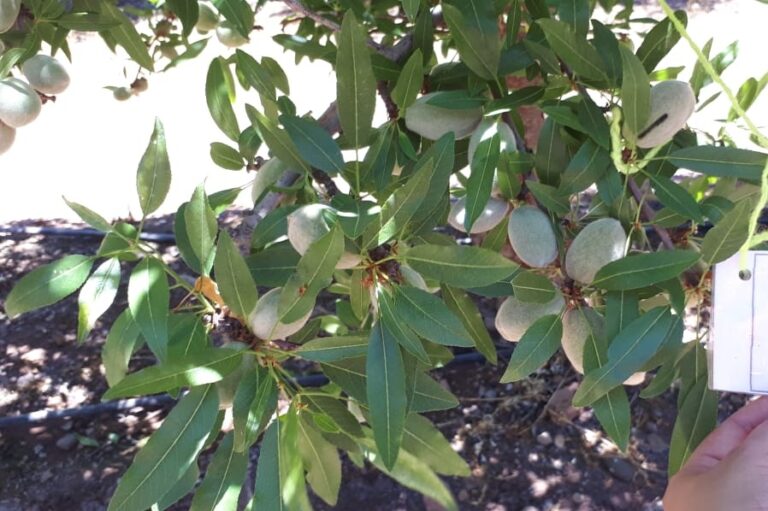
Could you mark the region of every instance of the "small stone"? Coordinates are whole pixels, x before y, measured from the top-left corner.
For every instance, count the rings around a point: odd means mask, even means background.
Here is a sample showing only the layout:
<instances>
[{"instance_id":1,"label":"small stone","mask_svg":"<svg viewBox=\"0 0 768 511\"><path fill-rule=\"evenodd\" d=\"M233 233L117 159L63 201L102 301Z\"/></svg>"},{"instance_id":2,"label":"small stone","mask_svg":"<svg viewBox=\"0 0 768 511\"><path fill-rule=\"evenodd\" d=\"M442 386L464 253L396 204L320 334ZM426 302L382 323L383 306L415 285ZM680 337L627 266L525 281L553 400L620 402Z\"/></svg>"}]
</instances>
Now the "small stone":
<instances>
[{"instance_id":1,"label":"small stone","mask_svg":"<svg viewBox=\"0 0 768 511\"><path fill-rule=\"evenodd\" d=\"M547 481L542 479L538 479L532 483L530 487L531 495L535 498L541 498L545 496L549 489L549 485Z\"/></svg>"},{"instance_id":2,"label":"small stone","mask_svg":"<svg viewBox=\"0 0 768 511\"><path fill-rule=\"evenodd\" d=\"M457 497L460 502L466 502L470 497L469 492L465 489L461 489L458 493Z\"/></svg>"},{"instance_id":3,"label":"small stone","mask_svg":"<svg viewBox=\"0 0 768 511\"><path fill-rule=\"evenodd\" d=\"M603 462L608 471L617 479L627 482L632 482L636 471L634 466L623 458L605 458Z\"/></svg>"},{"instance_id":4,"label":"small stone","mask_svg":"<svg viewBox=\"0 0 768 511\"><path fill-rule=\"evenodd\" d=\"M547 446L553 443L553 441L552 437L550 433L546 431L543 431L536 436L536 440L540 445Z\"/></svg>"},{"instance_id":5,"label":"small stone","mask_svg":"<svg viewBox=\"0 0 768 511\"><path fill-rule=\"evenodd\" d=\"M73 426L73 422L71 421L65 421L61 426L61 430L64 431L69 431L71 430Z\"/></svg>"},{"instance_id":6,"label":"small stone","mask_svg":"<svg viewBox=\"0 0 768 511\"><path fill-rule=\"evenodd\" d=\"M69 433L59 438L56 442L56 446L60 449L66 451L73 449L78 443L77 435L73 433Z\"/></svg>"},{"instance_id":7,"label":"small stone","mask_svg":"<svg viewBox=\"0 0 768 511\"><path fill-rule=\"evenodd\" d=\"M565 437L561 434L557 434L554 439L554 443L557 448L562 449L565 447L565 442L566 444Z\"/></svg>"}]
</instances>

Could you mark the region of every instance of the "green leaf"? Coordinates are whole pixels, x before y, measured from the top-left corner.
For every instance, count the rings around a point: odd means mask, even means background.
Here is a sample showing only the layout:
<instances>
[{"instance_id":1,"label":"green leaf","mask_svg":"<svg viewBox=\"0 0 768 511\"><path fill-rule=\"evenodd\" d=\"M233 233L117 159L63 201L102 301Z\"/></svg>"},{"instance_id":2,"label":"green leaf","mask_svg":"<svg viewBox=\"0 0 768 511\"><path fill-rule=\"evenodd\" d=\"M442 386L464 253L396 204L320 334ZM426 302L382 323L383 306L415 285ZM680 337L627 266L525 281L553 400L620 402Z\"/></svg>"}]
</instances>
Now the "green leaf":
<instances>
[{"instance_id":1,"label":"green leaf","mask_svg":"<svg viewBox=\"0 0 768 511\"><path fill-rule=\"evenodd\" d=\"M236 142L239 140L240 130L232 105L235 99L235 92L234 83L227 62L221 56L212 60L208 69L205 87L206 100L209 111L215 123L227 137Z\"/></svg>"},{"instance_id":2,"label":"green leaf","mask_svg":"<svg viewBox=\"0 0 768 511\"><path fill-rule=\"evenodd\" d=\"M290 168L299 171L308 171L309 167L299 153L296 147L287 133L276 125L273 120L265 116L252 107L247 106L246 110L249 118L258 130L259 134L270 150L281 161Z\"/></svg>"},{"instance_id":3,"label":"green leaf","mask_svg":"<svg viewBox=\"0 0 768 511\"><path fill-rule=\"evenodd\" d=\"M637 50L636 55L648 73L653 72L661 61L677 43L680 39L680 35L671 22L668 17L658 23L650 30ZM687 16L685 11L679 10L674 13L676 18L685 26L687 25Z\"/></svg>"},{"instance_id":4,"label":"green leaf","mask_svg":"<svg viewBox=\"0 0 768 511\"><path fill-rule=\"evenodd\" d=\"M277 384L267 368L258 365L244 375L235 393L232 410L234 429L234 449L238 452L246 452L254 444L261 433L266 427L277 406L278 393Z\"/></svg>"},{"instance_id":5,"label":"green leaf","mask_svg":"<svg viewBox=\"0 0 768 511\"><path fill-rule=\"evenodd\" d=\"M324 337L311 340L299 347L294 353L298 356L316 362L331 362L339 360L364 356L367 351L368 341L366 337L358 336L341 336L337 337Z\"/></svg>"},{"instance_id":6,"label":"green leaf","mask_svg":"<svg viewBox=\"0 0 768 511\"><path fill-rule=\"evenodd\" d=\"M359 437L363 436L363 431L357 419L348 409L345 401L329 396L325 396L314 393L302 394L302 401L306 402L313 413L323 415L338 426L340 430L353 437Z\"/></svg>"},{"instance_id":7,"label":"green leaf","mask_svg":"<svg viewBox=\"0 0 768 511\"><path fill-rule=\"evenodd\" d=\"M476 349L491 363L495 365L498 359L495 346L486 327L481 314L474 302L466 293L462 291L447 285L441 286L443 299L449 308L461 321L463 325L474 341Z\"/></svg>"},{"instance_id":8,"label":"green leaf","mask_svg":"<svg viewBox=\"0 0 768 511\"><path fill-rule=\"evenodd\" d=\"M418 14L421 0L401 0L402 7L409 19L409 20L414 21Z\"/></svg>"},{"instance_id":9,"label":"green leaf","mask_svg":"<svg viewBox=\"0 0 768 511\"><path fill-rule=\"evenodd\" d=\"M633 321L612 340L608 352L608 362L598 369L587 373L573 399L573 405L578 407L589 405L606 394L612 389L618 386L641 368L655 353L664 340L670 325L674 319L669 312L669 308L657 307Z\"/></svg>"},{"instance_id":10,"label":"green leaf","mask_svg":"<svg viewBox=\"0 0 768 511\"><path fill-rule=\"evenodd\" d=\"M404 258L409 265L425 277L453 286L461 288L472 288L486 286L511 277L520 268L515 263L496 252L481 248L469 246L445 246L426 244L413 247L404 254Z\"/></svg>"},{"instance_id":11,"label":"green leaf","mask_svg":"<svg viewBox=\"0 0 768 511\"><path fill-rule=\"evenodd\" d=\"M577 117L581 124L585 129L587 134L601 147L606 150L610 150L610 128L602 111L589 96L581 97L581 101L577 104L576 109Z\"/></svg>"},{"instance_id":12,"label":"green leaf","mask_svg":"<svg viewBox=\"0 0 768 511\"><path fill-rule=\"evenodd\" d=\"M548 210L558 215L563 216L570 212L570 197L554 186L543 184L535 180L529 179L524 182L538 202Z\"/></svg>"},{"instance_id":13,"label":"green leaf","mask_svg":"<svg viewBox=\"0 0 768 511\"><path fill-rule=\"evenodd\" d=\"M352 10L348 10L344 16L339 37L339 42L336 60L337 86L337 99L340 125L346 141L353 147L357 148L368 145L368 141L375 107L376 82L371 65L370 54L366 44L367 34L364 29L358 22Z\"/></svg>"},{"instance_id":14,"label":"green leaf","mask_svg":"<svg viewBox=\"0 0 768 511\"><path fill-rule=\"evenodd\" d=\"M660 201L666 206L679 214L700 223L703 219L700 206L687 190L670 179L663 176L651 174L649 172L648 176L653 186L655 192Z\"/></svg>"},{"instance_id":15,"label":"green leaf","mask_svg":"<svg viewBox=\"0 0 768 511\"><path fill-rule=\"evenodd\" d=\"M397 460L404 428L406 411L405 375L402 356L397 342L382 322L377 322L372 328L368 349L366 367L368 404L370 411L370 420L377 446L384 465L391 470Z\"/></svg>"},{"instance_id":16,"label":"green leaf","mask_svg":"<svg viewBox=\"0 0 768 511\"><path fill-rule=\"evenodd\" d=\"M512 284L514 291L514 296L522 302L537 303L547 303L554 299L556 291L550 279L545 276L528 271L522 271L512 280Z\"/></svg>"},{"instance_id":17,"label":"green leaf","mask_svg":"<svg viewBox=\"0 0 768 511\"><path fill-rule=\"evenodd\" d=\"M567 24L550 19L540 19L536 21L543 30L550 46L573 71L577 75L583 78L598 80L608 80L602 68L603 63L596 49L589 44L584 37L576 34Z\"/></svg>"},{"instance_id":18,"label":"green leaf","mask_svg":"<svg viewBox=\"0 0 768 511\"><path fill-rule=\"evenodd\" d=\"M436 92L427 100L427 104L451 110L463 110L479 108L484 106L488 98L465 89L457 89L459 90L440 91Z\"/></svg>"},{"instance_id":19,"label":"green leaf","mask_svg":"<svg viewBox=\"0 0 768 511\"><path fill-rule=\"evenodd\" d=\"M587 140L581 146L572 159L563 173L560 185L559 190L567 194L572 194L581 192L588 188L597 181L606 173L611 162L610 155L604 148L598 145L591 140Z\"/></svg>"},{"instance_id":20,"label":"green leaf","mask_svg":"<svg viewBox=\"0 0 768 511\"><path fill-rule=\"evenodd\" d=\"M100 215L87 207L75 202L67 200L65 196L63 198L66 204L85 222L92 227L103 232L108 232L112 231L112 224L109 222Z\"/></svg>"},{"instance_id":21,"label":"green leaf","mask_svg":"<svg viewBox=\"0 0 768 511\"><path fill-rule=\"evenodd\" d=\"M423 363L429 365L430 361L429 357L420 338L416 334L399 316L395 309L395 305L391 296L386 292L378 292L378 299L380 316L380 320L388 331L396 340L399 344Z\"/></svg>"},{"instance_id":22,"label":"green leaf","mask_svg":"<svg viewBox=\"0 0 768 511\"><path fill-rule=\"evenodd\" d=\"M679 471L690 457L696 448L715 428L717 421L718 394L708 389L706 378L701 378L686 395L679 409L671 437L670 446L668 473L670 477Z\"/></svg>"},{"instance_id":23,"label":"green leaf","mask_svg":"<svg viewBox=\"0 0 768 511\"><path fill-rule=\"evenodd\" d=\"M313 119L282 115L279 119L294 143L301 157L311 166L332 174L342 171L344 167L344 159L337 143L331 138L330 134Z\"/></svg>"},{"instance_id":24,"label":"green leaf","mask_svg":"<svg viewBox=\"0 0 768 511\"><path fill-rule=\"evenodd\" d=\"M455 45L463 62L477 75L484 80L496 80L501 51L501 40L499 36L498 20L493 3L481 0L466 0L462 1L453 0L449 2L442 2L443 15L448 26Z\"/></svg>"},{"instance_id":25,"label":"green leaf","mask_svg":"<svg viewBox=\"0 0 768 511\"><path fill-rule=\"evenodd\" d=\"M724 261L739 251L742 246L747 240L750 229L751 201L746 200L739 203L724 216L712 229L708 231L703 240L701 246L702 261L709 266Z\"/></svg>"},{"instance_id":26,"label":"green leaf","mask_svg":"<svg viewBox=\"0 0 768 511\"><path fill-rule=\"evenodd\" d=\"M350 281L350 305L354 314L360 321L364 321L370 309L371 302L370 287L370 282L367 282L367 272L358 269L352 271L352 275Z\"/></svg>"},{"instance_id":27,"label":"green leaf","mask_svg":"<svg viewBox=\"0 0 768 511\"><path fill-rule=\"evenodd\" d=\"M170 361L161 365L151 366L131 374L127 376L104 394L103 400L109 400L124 397L162 392L184 387L192 387L216 382L239 367L244 351L224 348L212 348L191 354L185 358Z\"/></svg>"},{"instance_id":28,"label":"green leaf","mask_svg":"<svg viewBox=\"0 0 768 511\"><path fill-rule=\"evenodd\" d=\"M217 418L218 398L215 388L209 385L192 389L176 406L136 456L133 463L121 478L109 505L109 511L147 509L160 500L175 482L181 479L196 459Z\"/></svg>"},{"instance_id":29,"label":"green leaf","mask_svg":"<svg viewBox=\"0 0 768 511\"><path fill-rule=\"evenodd\" d=\"M193 252L198 261L208 261L214 254L215 241L218 229L216 216L208 203L208 199L204 189L204 185L200 184L195 190L191 198L184 211L184 221L186 229L186 234L191 246Z\"/></svg>"},{"instance_id":30,"label":"green leaf","mask_svg":"<svg viewBox=\"0 0 768 511\"><path fill-rule=\"evenodd\" d=\"M225 144L217 142L211 143L210 155L215 164L227 170L241 170L245 167L245 162L239 151Z\"/></svg>"},{"instance_id":31,"label":"green leaf","mask_svg":"<svg viewBox=\"0 0 768 511\"><path fill-rule=\"evenodd\" d=\"M525 378L545 364L559 348L562 335L562 323L560 315L547 315L537 319L522 336L513 353L508 366L500 381L506 383L517 381Z\"/></svg>"},{"instance_id":32,"label":"green leaf","mask_svg":"<svg viewBox=\"0 0 768 511\"><path fill-rule=\"evenodd\" d=\"M589 0L560 0L558 7L558 15L560 20L568 24L578 37L585 38L589 29L589 22L591 9Z\"/></svg>"},{"instance_id":33,"label":"green leaf","mask_svg":"<svg viewBox=\"0 0 768 511\"><path fill-rule=\"evenodd\" d=\"M174 233L178 249L183 260L189 267L197 273L205 275L209 273L213 263L213 257L209 257L206 261L201 262L196 255L189 237L186 219L186 211L189 206L189 202L185 202L179 207L174 218Z\"/></svg>"},{"instance_id":34,"label":"green leaf","mask_svg":"<svg viewBox=\"0 0 768 511\"><path fill-rule=\"evenodd\" d=\"M289 243L283 242L272 246L255 254L246 257L246 262L253 278L260 285L271 287L282 287L295 271L300 258L299 254L295 251Z\"/></svg>"},{"instance_id":35,"label":"green leaf","mask_svg":"<svg viewBox=\"0 0 768 511\"><path fill-rule=\"evenodd\" d=\"M243 257L227 232L222 230L219 237L214 264L215 276L219 291L225 302L230 309L236 316L246 319L255 306L258 299L258 292L247 265Z\"/></svg>"},{"instance_id":36,"label":"green leaf","mask_svg":"<svg viewBox=\"0 0 768 511\"><path fill-rule=\"evenodd\" d=\"M410 412L417 413L445 410L454 408L459 405L459 401L454 395L425 373L419 372L416 378L413 400L411 404Z\"/></svg>"},{"instance_id":37,"label":"green leaf","mask_svg":"<svg viewBox=\"0 0 768 511\"><path fill-rule=\"evenodd\" d=\"M592 42L596 48L604 63L604 70L609 79L610 83L617 85L621 83L622 71L622 62L619 50L619 43L613 31L598 21L593 19L592 21L594 37Z\"/></svg>"},{"instance_id":38,"label":"green leaf","mask_svg":"<svg viewBox=\"0 0 768 511\"><path fill-rule=\"evenodd\" d=\"M242 74L248 84L252 87L262 96L276 102L276 87L269 72L266 67L257 61L249 54L237 48L236 53L238 71Z\"/></svg>"},{"instance_id":39,"label":"green leaf","mask_svg":"<svg viewBox=\"0 0 768 511\"><path fill-rule=\"evenodd\" d=\"M171 185L171 169L166 147L166 140L163 126L160 120L156 118L154 129L148 145L138 167L137 174L137 187L142 213L146 216L158 209L166 198Z\"/></svg>"},{"instance_id":40,"label":"green leaf","mask_svg":"<svg viewBox=\"0 0 768 511\"><path fill-rule=\"evenodd\" d=\"M131 275L128 286L128 303L133 319L138 325L147 343L157 358L162 362L166 359L168 339L167 322L170 294L163 263L156 259L148 257L139 262L134 269Z\"/></svg>"},{"instance_id":41,"label":"green leaf","mask_svg":"<svg viewBox=\"0 0 768 511\"><path fill-rule=\"evenodd\" d=\"M163 511L179 501L192 491L197 483L200 476L200 471L196 462L193 462L184 474L168 491L156 504L159 511Z\"/></svg>"},{"instance_id":42,"label":"green leaf","mask_svg":"<svg viewBox=\"0 0 768 511\"><path fill-rule=\"evenodd\" d=\"M402 445L403 449L431 467L437 473L448 476L467 477L471 474L469 467L462 457L457 454L439 430L427 419L417 414L410 414L407 419L405 425Z\"/></svg>"},{"instance_id":43,"label":"green leaf","mask_svg":"<svg viewBox=\"0 0 768 511\"><path fill-rule=\"evenodd\" d=\"M650 82L647 74L640 60L627 48L623 45L619 45L619 51L621 56L623 77L622 81L621 94L624 122L632 136L637 136L645 126L650 112Z\"/></svg>"},{"instance_id":44,"label":"green leaf","mask_svg":"<svg viewBox=\"0 0 768 511\"><path fill-rule=\"evenodd\" d=\"M422 87L424 75L423 60L422 50L416 49L409 58L399 76L396 84L392 90L391 95L393 100L398 107L401 117L403 117L406 109L413 103Z\"/></svg>"},{"instance_id":45,"label":"green leaf","mask_svg":"<svg viewBox=\"0 0 768 511\"><path fill-rule=\"evenodd\" d=\"M4 52L0 57L0 79L5 79L11 70L25 54L27 50L24 48L11 48Z\"/></svg>"},{"instance_id":46,"label":"green leaf","mask_svg":"<svg viewBox=\"0 0 768 511\"><path fill-rule=\"evenodd\" d=\"M311 311L314 306L317 295L331 283L336 265L340 259L344 250L344 237L339 227L335 226L330 231L313 243L299 261L296 273L288 281L281 292L278 313L281 322L286 324L297 321Z\"/></svg>"},{"instance_id":47,"label":"green leaf","mask_svg":"<svg viewBox=\"0 0 768 511\"><path fill-rule=\"evenodd\" d=\"M77 290L87 279L93 263L93 258L82 255L70 255L51 263L41 266L23 276L15 285L5 300L5 311L9 318L13 318L23 313L47 306L56 303Z\"/></svg>"},{"instance_id":48,"label":"green leaf","mask_svg":"<svg viewBox=\"0 0 768 511\"><path fill-rule=\"evenodd\" d=\"M341 462L337 449L316 430L306 416L302 415L299 419L298 424L299 437L298 442L299 450L307 473L306 478L314 492L331 507L336 505L341 482L342 473Z\"/></svg>"},{"instance_id":49,"label":"green leaf","mask_svg":"<svg viewBox=\"0 0 768 511\"><path fill-rule=\"evenodd\" d=\"M234 432L229 432L222 440L206 471L205 477L195 494L190 507L190 511L199 511L208 510L223 511L237 508L238 499L246 474L248 466L248 452L237 452L234 448Z\"/></svg>"},{"instance_id":50,"label":"green leaf","mask_svg":"<svg viewBox=\"0 0 768 511\"><path fill-rule=\"evenodd\" d=\"M609 290L621 290L638 289L679 276L684 271L691 267L699 260L700 256L697 252L684 250L670 250L658 252L631 255L607 264L598 271L593 282L594 287Z\"/></svg>"},{"instance_id":51,"label":"green leaf","mask_svg":"<svg viewBox=\"0 0 768 511\"><path fill-rule=\"evenodd\" d=\"M613 339L632 322L639 317L639 298L636 292L624 291L612 291L605 294L606 310L605 314L606 320L606 339Z\"/></svg>"},{"instance_id":52,"label":"green leaf","mask_svg":"<svg viewBox=\"0 0 768 511\"><path fill-rule=\"evenodd\" d=\"M717 177L733 177L754 183L760 183L762 172L768 158L768 154L730 147L704 146L697 146L680 149L671 153L667 158L675 166Z\"/></svg>"},{"instance_id":53,"label":"green leaf","mask_svg":"<svg viewBox=\"0 0 768 511\"><path fill-rule=\"evenodd\" d=\"M250 33L253 29L254 23L254 11L246 0L212 0L214 5L224 18L232 24L243 37L248 38Z\"/></svg>"},{"instance_id":54,"label":"green leaf","mask_svg":"<svg viewBox=\"0 0 768 511\"><path fill-rule=\"evenodd\" d=\"M469 232L477 219L481 216L490 197L493 185L493 178L499 158L500 150L500 134L496 131L492 136L481 141L477 146L470 163L471 173L466 184L466 212L464 222L465 231Z\"/></svg>"},{"instance_id":55,"label":"green leaf","mask_svg":"<svg viewBox=\"0 0 768 511\"><path fill-rule=\"evenodd\" d=\"M531 86L518 89L513 91L504 97L490 102L486 108L486 115L495 115L511 111L515 111L520 106L533 104L537 101L542 98L546 90L544 87L536 86Z\"/></svg>"},{"instance_id":56,"label":"green leaf","mask_svg":"<svg viewBox=\"0 0 768 511\"><path fill-rule=\"evenodd\" d=\"M740 87L737 93L737 100L742 110L746 112L754 102L757 97L762 91L766 84L766 79L768 79L768 74L766 74L760 82L752 77L748 78ZM736 110L732 107L729 111L727 118L727 122L731 122L740 117Z\"/></svg>"},{"instance_id":57,"label":"green leaf","mask_svg":"<svg viewBox=\"0 0 768 511\"><path fill-rule=\"evenodd\" d=\"M147 47L134 25L133 21L120 11L116 5L105 2L98 2L101 13L106 15L115 20L119 20L119 26L109 29L107 33L112 37L117 44L124 48L133 61L150 71L154 71L154 61L150 55Z\"/></svg>"},{"instance_id":58,"label":"green leaf","mask_svg":"<svg viewBox=\"0 0 768 511\"><path fill-rule=\"evenodd\" d=\"M131 355L143 342L140 338L140 329L131 316L129 310L125 309L112 324L101 352L102 362L104 366L106 379L110 387L115 385L126 375Z\"/></svg>"},{"instance_id":59,"label":"green leaf","mask_svg":"<svg viewBox=\"0 0 768 511\"><path fill-rule=\"evenodd\" d=\"M121 272L120 263L117 258L111 258L101 264L81 288L78 298L78 327L77 338L78 342L83 342L86 338L98 319L111 305L115 299L120 281Z\"/></svg>"},{"instance_id":60,"label":"green leaf","mask_svg":"<svg viewBox=\"0 0 768 511\"><path fill-rule=\"evenodd\" d=\"M537 175L541 183L553 186L558 186L561 175L568 165L570 160L565 142L560 132L560 127L553 119L548 117L544 122L540 131L534 157L534 161Z\"/></svg>"},{"instance_id":61,"label":"green leaf","mask_svg":"<svg viewBox=\"0 0 768 511\"><path fill-rule=\"evenodd\" d=\"M426 292L416 288L399 286L394 289L393 304L397 317L420 336L441 345L471 347L475 344L458 317L453 313L442 300Z\"/></svg>"},{"instance_id":62,"label":"green leaf","mask_svg":"<svg viewBox=\"0 0 768 511\"><path fill-rule=\"evenodd\" d=\"M199 6L196 0L168 0L167 5L180 21L182 24L182 35L187 38L190 35L198 20L199 14Z\"/></svg>"},{"instance_id":63,"label":"green leaf","mask_svg":"<svg viewBox=\"0 0 768 511\"><path fill-rule=\"evenodd\" d=\"M168 359L172 360L185 359L192 354L196 353L209 349L209 340L205 325L201 317L194 313L178 313L168 316L168 322L169 337L168 348Z\"/></svg>"},{"instance_id":64,"label":"green leaf","mask_svg":"<svg viewBox=\"0 0 768 511\"><path fill-rule=\"evenodd\" d=\"M251 235L251 250L254 251L260 250L272 244L282 237L286 236L287 230L287 217L299 208L298 204L279 207L271 211L262 219L258 223L255 227Z\"/></svg>"}]
</instances>

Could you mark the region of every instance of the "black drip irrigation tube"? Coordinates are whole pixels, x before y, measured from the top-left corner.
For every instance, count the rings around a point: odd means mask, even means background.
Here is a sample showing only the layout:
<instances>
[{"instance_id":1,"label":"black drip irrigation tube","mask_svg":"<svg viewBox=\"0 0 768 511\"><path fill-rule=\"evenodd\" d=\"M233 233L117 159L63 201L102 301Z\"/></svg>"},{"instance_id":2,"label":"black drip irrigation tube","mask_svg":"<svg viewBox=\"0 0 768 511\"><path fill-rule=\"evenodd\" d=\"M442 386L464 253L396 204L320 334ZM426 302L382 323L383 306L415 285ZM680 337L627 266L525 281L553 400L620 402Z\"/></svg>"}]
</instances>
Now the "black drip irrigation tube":
<instances>
[{"instance_id":1,"label":"black drip irrigation tube","mask_svg":"<svg viewBox=\"0 0 768 511\"><path fill-rule=\"evenodd\" d=\"M0 236L29 236L38 235L68 237L95 238L102 238L105 236L104 232L89 228L67 228L26 226L22 227L6 227L0 226ZM175 236L173 233L163 232L156 233L152 232L142 232L138 235L140 240L159 243L175 243Z\"/></svg>"},{"instance_id":2,"label":"black drip irrigation tube","mask_svg":"<svg viewBox=\"0 0 768 511\"><path fill-rule=\"evenodd\" d=\"M0 429L15 427L28 427L57 420L71 419L87 417L108 413L112 414L133 409L139 407L146 409L157 409L164 408L176 403L176 399L167 394L119 400L60 410L39 410L28 414L0 417ZM477 351L470 351L457 355L442 368L448 368L468 364L485 362L485 357ZM319 387L329 383L328 378L320 373L295 377L294 381L297 386L304 387ZM505 348L497 351L499 358L505 358L512 354L513 349Z\"/></svg>"}]
</instances>

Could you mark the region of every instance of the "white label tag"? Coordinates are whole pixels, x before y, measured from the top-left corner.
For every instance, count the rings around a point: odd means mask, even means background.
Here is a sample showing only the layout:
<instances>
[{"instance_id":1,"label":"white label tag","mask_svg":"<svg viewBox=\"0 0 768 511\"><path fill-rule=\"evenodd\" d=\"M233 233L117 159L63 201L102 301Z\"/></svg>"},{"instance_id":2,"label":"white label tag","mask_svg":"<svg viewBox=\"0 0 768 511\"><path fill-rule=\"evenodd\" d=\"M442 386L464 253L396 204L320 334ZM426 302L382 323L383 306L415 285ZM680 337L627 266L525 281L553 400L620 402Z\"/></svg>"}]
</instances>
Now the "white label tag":
<instances>
[{"instance_id":1,"label":"white label tag","mask_svg":"<svg viewBox=\"0 0 768 511\"><path fill-rule=\"evenodd\" d=\"M768 251L753 251L748 254L746 272L741 273L741 260L738 254L715 266L714 273L712 315L708 349L709 363L710 387L715 390L759 394L768 394Z\"/></svg>"}]
</instances>

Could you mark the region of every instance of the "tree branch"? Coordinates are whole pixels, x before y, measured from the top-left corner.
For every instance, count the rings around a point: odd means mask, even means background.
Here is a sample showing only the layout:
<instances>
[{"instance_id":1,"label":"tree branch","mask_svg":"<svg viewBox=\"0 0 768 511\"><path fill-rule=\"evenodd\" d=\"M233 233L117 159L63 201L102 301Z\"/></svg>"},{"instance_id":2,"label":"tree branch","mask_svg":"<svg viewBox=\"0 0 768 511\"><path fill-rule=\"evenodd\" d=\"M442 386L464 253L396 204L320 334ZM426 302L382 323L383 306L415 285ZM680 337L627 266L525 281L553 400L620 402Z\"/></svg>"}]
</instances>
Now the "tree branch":
<instances>
[{"instance_id":1,"label":"tree branch","mask_svg":"<svg viewBox=\"0 0 768 511\"><path fill-rule=\"evenodd\" d=\"M283 2L293 13L312 19L317 23L336 32L340 31L341 27L335 22L326 18L304 6L299 0L283 0ZM382 46L368 37L367 44L376 51L382 51Z\"/></svg>"}]
</instances>

